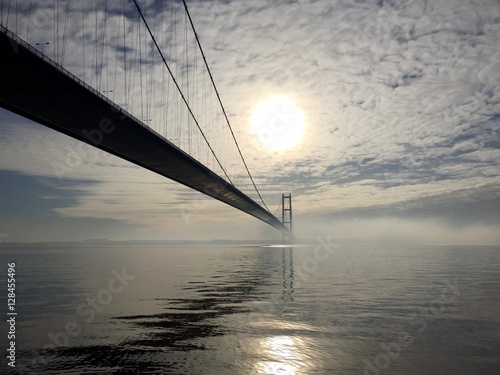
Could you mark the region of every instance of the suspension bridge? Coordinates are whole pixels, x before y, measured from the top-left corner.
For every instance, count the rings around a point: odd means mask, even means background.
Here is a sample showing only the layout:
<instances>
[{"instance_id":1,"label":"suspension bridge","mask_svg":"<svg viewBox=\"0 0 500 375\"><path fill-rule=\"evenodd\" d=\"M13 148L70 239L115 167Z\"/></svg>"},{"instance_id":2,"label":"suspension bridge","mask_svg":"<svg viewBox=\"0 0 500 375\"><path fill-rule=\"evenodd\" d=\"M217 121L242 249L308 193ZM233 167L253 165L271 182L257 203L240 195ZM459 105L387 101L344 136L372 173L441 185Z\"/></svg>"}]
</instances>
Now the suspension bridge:
<instances>
[{"instance_id":1,"label":"suspension bridge","mask_svg":"<svg viewBox=\"0 0 500 375\"><path fill-rule=\"evenodd\" d=\"M148 2L148 7L134 1L85 1L55 0L51 2L17 1L2 1L0 35L0 106L8 110L147 169L216 199L259 219L280 231L285 239L293 239L291 195L282 194L280 205L274 214L270 211L257 187L235 136L186 3L173 0ZM281 206L281 218L275 217Z\"/></svg>"}]
</instances>

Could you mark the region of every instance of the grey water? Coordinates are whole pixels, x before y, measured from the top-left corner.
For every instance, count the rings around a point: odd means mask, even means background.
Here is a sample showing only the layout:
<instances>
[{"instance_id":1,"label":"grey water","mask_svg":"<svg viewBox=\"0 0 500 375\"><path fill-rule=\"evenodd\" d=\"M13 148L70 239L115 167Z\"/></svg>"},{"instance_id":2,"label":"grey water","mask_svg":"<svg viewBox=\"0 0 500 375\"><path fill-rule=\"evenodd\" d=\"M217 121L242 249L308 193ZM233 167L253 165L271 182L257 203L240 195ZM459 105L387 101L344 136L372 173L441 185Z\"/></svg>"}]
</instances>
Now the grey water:
<instances>
[{"instance_id":1,"label":"grey water","mask_svg":"<svg viewBox=\"0 0 500 375\"><path fill-rule=\"evenodd\" d=\"M500 247L334 246L327 244L291 247L247 246L141 246L13 248L1 245L0 263L4 273L0 302L7 313L7 263L16 262L16 368L8 367L8 359L3 355L0 370L2 374L309 374L468 374L499 375L500 369ZM8 325L4 316L0 328L2 351L6 354Z\"/></svg>"}]
</instances>

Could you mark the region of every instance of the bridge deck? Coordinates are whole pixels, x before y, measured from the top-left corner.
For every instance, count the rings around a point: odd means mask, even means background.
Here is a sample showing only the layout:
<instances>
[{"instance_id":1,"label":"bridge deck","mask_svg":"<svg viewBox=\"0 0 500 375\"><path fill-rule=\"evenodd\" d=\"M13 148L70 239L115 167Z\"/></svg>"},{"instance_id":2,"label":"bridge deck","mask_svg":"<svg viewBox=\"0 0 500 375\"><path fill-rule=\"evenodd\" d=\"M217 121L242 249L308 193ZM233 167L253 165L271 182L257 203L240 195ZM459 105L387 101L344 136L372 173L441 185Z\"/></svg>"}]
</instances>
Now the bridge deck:
<instances>
[{"instance_id":1,"label":"bridge deck","mask_svg":"<svg viewBox=\"0 0 500 375\"><path fill-rule=\"evenodd\" d=\"M92 88L2 27L0 33L0 106L20 115L103 150L212 197L259 219L286 234L290 231L274 216L246 195L170 142L144 125L137 119L116 105Z\"/></svg>"}]
</instances>

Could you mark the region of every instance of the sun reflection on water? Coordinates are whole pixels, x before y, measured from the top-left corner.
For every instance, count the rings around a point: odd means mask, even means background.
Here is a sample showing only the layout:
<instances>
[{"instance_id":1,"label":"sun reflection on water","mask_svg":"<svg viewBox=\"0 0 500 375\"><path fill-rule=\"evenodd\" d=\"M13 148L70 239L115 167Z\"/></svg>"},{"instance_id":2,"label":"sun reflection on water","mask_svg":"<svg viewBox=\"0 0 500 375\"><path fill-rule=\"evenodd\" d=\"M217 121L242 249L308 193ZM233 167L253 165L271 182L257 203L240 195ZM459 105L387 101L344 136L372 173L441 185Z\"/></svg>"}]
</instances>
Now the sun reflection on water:
<instances>
[{"instance_id":1,"label":"sun reflection on water","mask_svg":"<svg viewBox=\"0 0 500 375\"><path fill-rule=\"evenodd\" d=\"M262 352L265 353L266 360L262 360L257 363L257 370L259 374L297 375L303 372L307 366L307 361L302 351L304 348L305 344L301 338L286 336L274 336L264 340L261 345Z\"/></svg>"}]
</instances>

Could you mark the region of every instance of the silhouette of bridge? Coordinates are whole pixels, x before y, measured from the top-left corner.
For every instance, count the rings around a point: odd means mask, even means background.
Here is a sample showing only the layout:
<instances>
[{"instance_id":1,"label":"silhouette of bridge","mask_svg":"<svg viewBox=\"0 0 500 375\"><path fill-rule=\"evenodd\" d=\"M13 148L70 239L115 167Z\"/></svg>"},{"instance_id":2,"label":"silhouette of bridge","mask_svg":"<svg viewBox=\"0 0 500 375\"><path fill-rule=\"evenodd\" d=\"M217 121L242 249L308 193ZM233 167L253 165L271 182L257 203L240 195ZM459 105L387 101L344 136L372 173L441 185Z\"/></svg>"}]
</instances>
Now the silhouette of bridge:
<instances>
[{"instance_id":1,"label":"silhouette of bridge","mask_svg":"<svg viewBox=\"0 0 500 375\"><path fill-rule=\"evenodd\" d=\"M105 1L95 1L93 9L81 2L81 8L75 10L75 2L55 0L52 9L34 5L6 9L1 4L0 49L0 106L6 109L126 160L205 194L255 217L281 231L285 238L293 239L291 217L291 195L286 196L289 211L283 211L281 220L269 211L255 183L233 132L185 2L159 1L143 13L138 3L123 2L115 9ZM284 194L281 204L285 207Z\"/></svg>"}]
</instances>

